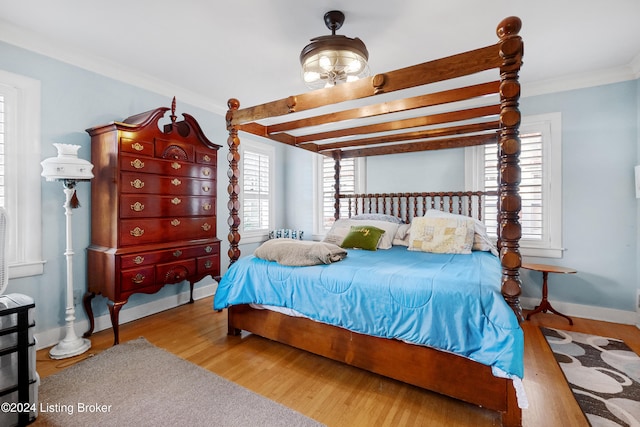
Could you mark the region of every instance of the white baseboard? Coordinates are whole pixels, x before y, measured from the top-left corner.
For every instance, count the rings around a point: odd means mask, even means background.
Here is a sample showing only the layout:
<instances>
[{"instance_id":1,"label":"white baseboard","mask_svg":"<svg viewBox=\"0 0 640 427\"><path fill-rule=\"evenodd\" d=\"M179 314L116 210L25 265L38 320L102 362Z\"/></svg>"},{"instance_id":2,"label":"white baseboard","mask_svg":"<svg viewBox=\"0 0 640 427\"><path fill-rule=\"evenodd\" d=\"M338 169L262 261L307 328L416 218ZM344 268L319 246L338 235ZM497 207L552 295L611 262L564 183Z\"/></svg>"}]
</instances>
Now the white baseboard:
<instances>
[{"instance_id":1,"label":"white baseboard","mask_svg":"<svg viewBox=\"0 0 640 427\"><path fill-rule=\"evenodd\" d=\"M623 324L636 325L640 326L640 321L636 312L568 303L554 300L553 305L555 309L568 316ZM120 324L128 323L137 319L185 304L189 301L189 290L179 294L129 308L123 308L120 313ZM37 349L46 348L54 345L64 337L65 326L60 327L41 332L35 334L37 342ZM217 287L216 282L194 289L194 299L200 299L208 297L214 294ZM106 314L95 318L95 332L111 328L110 316ZM522 307L526 309L532 309L540 302L538 298L520 298ZM75 323L76 331L79 336L90 327L87 319Z\"/></svg>"},{"instance_id":2,"label":"white baseboard","mask_svg":"<svg viewBox=\"0 0 640 427\"><path fill-rule=\"evenodd\" d=\"M120 325L188 303L190 294L188 290L178 294L132 307L128 308L125 305L120 312L119 319ZM65 332L65 325L52 329L40 332L34 334L36 339L36 350L49 347L54 345L64 338ZM198 287L194 289L194 300L205 298L214 294L218 284L213 283ZM95 325L94 332L112 328L111 322L109 314L105 314L94 319ZM89 329L89 320L84 320L75 323L76 334L80 336Z\"/></svg>"},{"instance_id":3,"label":"white baseboard","mask_svg":"<svg viewBox=\"0 0 640 427\"><path fill-rule=\"evenodd\" d=\"M575 304L558 301L551 301L554 309L570 317L576 317L595 320L622 324L635 325L640 324L640 319L638 319L638 314L634 311L627 311L615 309ZM526 309L532 309L539 304L540 299L532 298L528 298L520 297L522 307Z\"/></svg>"}]
</instances>

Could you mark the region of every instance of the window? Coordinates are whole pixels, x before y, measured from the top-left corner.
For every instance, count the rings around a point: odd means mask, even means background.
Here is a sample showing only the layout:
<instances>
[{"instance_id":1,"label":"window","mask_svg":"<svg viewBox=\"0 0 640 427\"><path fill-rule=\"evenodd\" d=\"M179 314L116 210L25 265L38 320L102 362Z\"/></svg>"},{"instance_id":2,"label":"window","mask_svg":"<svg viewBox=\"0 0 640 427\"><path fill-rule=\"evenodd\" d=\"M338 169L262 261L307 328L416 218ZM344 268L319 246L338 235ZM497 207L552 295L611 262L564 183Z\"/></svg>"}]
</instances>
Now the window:
<instances>
[{"instance_id":1,"label":"window","mask_svg":"<svg viewBox=\"0 0 640 427\"><path fill-rule=\"evenodd\" d=\"M318 173L318 204L320 208L318 209L316 233L323 234L331 227L334 221L335 207L334 209L335 197L334 181L335 171L335 162L333 158L325 156L318 156L318 161L317 165ZM364 182L363 172L364 170L364 159L347 158L340 161L340 194L346 194L359 192L361 187L360 183ZM343 200L341 203L341 212L344 213L348 212L347 202Z\"/></svg>"},{"instance_id":2,"label":"window","mask_svg":"<svg viewBox=\"0 0 640 427\"><path fill-rule=\"evenodd\" d=\"M0 206L3 207L7 206L5 199L5 173L6 175L5 167L6 163L5 148L5 131L6 133L5 97L7 96L0 92Z\"/></svg>"},{"instance_id":3,"label":"window","mask_svg":"<svg viewBox=\"0 0 640 427\"><path fill-rule=\"evenodd\" d=\"M40 82L26 77L0 70L0 161L0 204L6 209L9 216L9 247L8 251L9 277L14 278L34 275L43 273L41 224L40 129Z\"/></svg>"},{"instance_id":4,"label":"window","mask_svg":"<svg viewBox=\"0 0 640 427\"><path fill-rule=\"evenodd\" d=\"M520 241L521 252L525 255L558 258L562 256L561 224L561 116L559 112L545 115L533 116L524 118L520 127L521 148L520 161L521 172L520 193L522 204L520 219L522 230L522 237ZM468 171L472 176L467 181L473 189L497 190L497 147L493 145L472 148L467 150ZM496 237L497 223L497 196L486 200L484 218L489 233Z\"/></svg>"},{"instance_id":5,"label":"window","mask_svg":"<svg viewBox=\"0 0 640 427\"><path fill-rule=\"evenodd\" d=\"M242 234L245 241L249 242L262 240L268 235L268 231L272 228L273 208L273 189L274 151L273 147L263 144L259 144L248 141L241 144L242 171L241 176L241 214Z\"/></svg>"}]
</instances>

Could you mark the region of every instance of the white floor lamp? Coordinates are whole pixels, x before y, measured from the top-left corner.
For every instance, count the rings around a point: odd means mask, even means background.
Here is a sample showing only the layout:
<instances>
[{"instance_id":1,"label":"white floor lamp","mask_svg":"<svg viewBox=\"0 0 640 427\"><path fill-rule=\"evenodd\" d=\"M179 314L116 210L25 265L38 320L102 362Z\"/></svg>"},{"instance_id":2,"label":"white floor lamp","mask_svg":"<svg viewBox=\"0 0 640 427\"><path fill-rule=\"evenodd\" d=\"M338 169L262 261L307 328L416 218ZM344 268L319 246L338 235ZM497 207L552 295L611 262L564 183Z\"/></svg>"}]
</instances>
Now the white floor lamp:
<instances>
[{"instance_id":1,"label":"white floor lamp","mask_svg":"<svg viewBox=\"0 0 640 427\"><path fill-rule=\"evenodd\" d=\"M74 326L75 312L73 297L73 279L72 258L74 253L72 249L72 226L71 221L72 209L79 206L75 197L75 187L78 181L89 181L93 176L92 172L93 166L90 162L77 158L77 152L80 146L67 144L52 144L58 149L58 156L46 159L41 162L43 170L42 175L48 181L62 181L66 200L64 205L66 218L66 252L65 250L67 273L65 322L66 320L66 333L64 339L50 350L50 357L54 359L62 359L82 354L91 347L91 342L87 339L81 338L76 335Z\"/></svg>"}]
</instances>

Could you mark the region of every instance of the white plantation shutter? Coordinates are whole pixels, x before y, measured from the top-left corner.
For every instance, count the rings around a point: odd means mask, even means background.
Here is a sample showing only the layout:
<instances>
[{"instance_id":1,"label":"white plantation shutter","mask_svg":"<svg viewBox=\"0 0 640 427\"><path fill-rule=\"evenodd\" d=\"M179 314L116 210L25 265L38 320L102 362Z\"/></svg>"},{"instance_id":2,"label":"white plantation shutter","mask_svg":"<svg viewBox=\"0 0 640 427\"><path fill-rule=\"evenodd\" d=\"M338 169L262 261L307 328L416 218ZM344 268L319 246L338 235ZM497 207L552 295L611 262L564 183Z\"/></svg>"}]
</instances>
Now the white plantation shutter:
<instances>
[{"instance_id":1,"label":"white plantation shutter","mask_svg":"<svg viewBox=\"0 0 640 427\"><path fill-rule=\"evenodd\" d=\"M519 188L522 204L520 219L522 230L522 237L520 241L520 249L523 255L558 258L562 256L562 229L561 190L562 186L561 159L561 113L550 113L536 116L524 117L520 128L521 150L520 158L521 180ZM467 151L467 186L471 189L497 190L497 147L490 144L482 147L473 147ZM490 236L497 237L497 197L486 198L483 218Z\"/></svg>"},{"instance_id":2,"label":"white plantation shutter","mask_svg":"<svg viewBox=\"0 0 640 427\"><path fill-rule=\"evenodd\" d=\"M5 123L6 119L5 110L5 96L2 94L0 94L0 207L6 207L5 196L5 166L6 162L5 151L5 131L6 127Z\"/></svg>"},{"instance_id":3,"label":"white plantation shutter","mask_svg":"<svg viewBox=\"0 0 640 427\"><path fill-rule=\"evenodd\" d=\"M322 191L322 213L321 230L328 230L334 222L334 217L335 211L334 206L335 200L334 195L335 191L334 186L335 182L334 178L335 172L334 166L335 162L333 158L322 156L322 177L321 181ZM340 194L356 193L356 162L354 158L340 160ZM348 201L344 200L341 203L341 213L346 214Z\"/></svg>"},{"instance_id":4,"label":"white plantation shutter","mask_svg":"<svg viewBox=\"0 0 640 427\"><path fill-rule=\"evenodd\" d=\"M522 201L522 207L520 215L520 221L522 228L522 239L541 241L543 237L543 214L545 209L543 199L543 150L541 133L521 134L521 150L520 161L521 173L520 194ZM486 191L497 191L497 145L486 145L484 149L484 187ZM496 237L497 229L497 196L486 198L485 211L485 222L489 236Z\"/></svg>"},{"instance_id":5,"label":"white plantation shutter","mask_svg":"<svg viewBox=\"0 0 640 427\"><path fill-rule=\"evenodd\" d=\"M6 256L9 266L9 277L13 278L37 275L43 272L42 248L41 173L40 98L40 82L30 78L0 70L0 206L4 207L11 221L7 233L9 243Z\"/></svg>"},{"instance_id":6,"label":"white plantation shutter","mask_svg":"<svg viewBox=\"0 0 640 427\"><path fill-rule=\"evenodd\" d=\"M242 222L244 230L249 231L268 230L270 225L270 160L268 155L247 150L244 150L243 161L243 211Z\"/></svg>"}]
</instances>

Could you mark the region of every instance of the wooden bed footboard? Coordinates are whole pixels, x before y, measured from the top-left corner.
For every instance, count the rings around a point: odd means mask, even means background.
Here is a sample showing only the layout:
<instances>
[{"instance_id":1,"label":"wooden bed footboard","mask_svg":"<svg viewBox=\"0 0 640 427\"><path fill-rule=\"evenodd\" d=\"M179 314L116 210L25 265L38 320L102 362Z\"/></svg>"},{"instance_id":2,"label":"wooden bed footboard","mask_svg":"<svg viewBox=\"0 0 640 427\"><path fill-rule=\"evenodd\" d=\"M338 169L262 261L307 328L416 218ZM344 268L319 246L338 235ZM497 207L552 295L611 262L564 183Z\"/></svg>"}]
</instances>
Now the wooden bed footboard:
<instances>
[{"instance_id":1,"label":"wooden bed footboard","mask_svg":"<svg viewBox=\"0 0 640 427\"><path fill-rule=\"evenodd\" d=\"M357 333L338 327L318 322L302 317L292 317L273 311L253 308L248 305L229 306L228 313L229 334L237 335L242 330L322 356L470 403L501 413L502 426L521 426L521 410L518 406L514 387L511 380L494 377L490 367L460 356L423 346L414 345L397 340L381 338Z\"/></svg>"}]
</instances>

